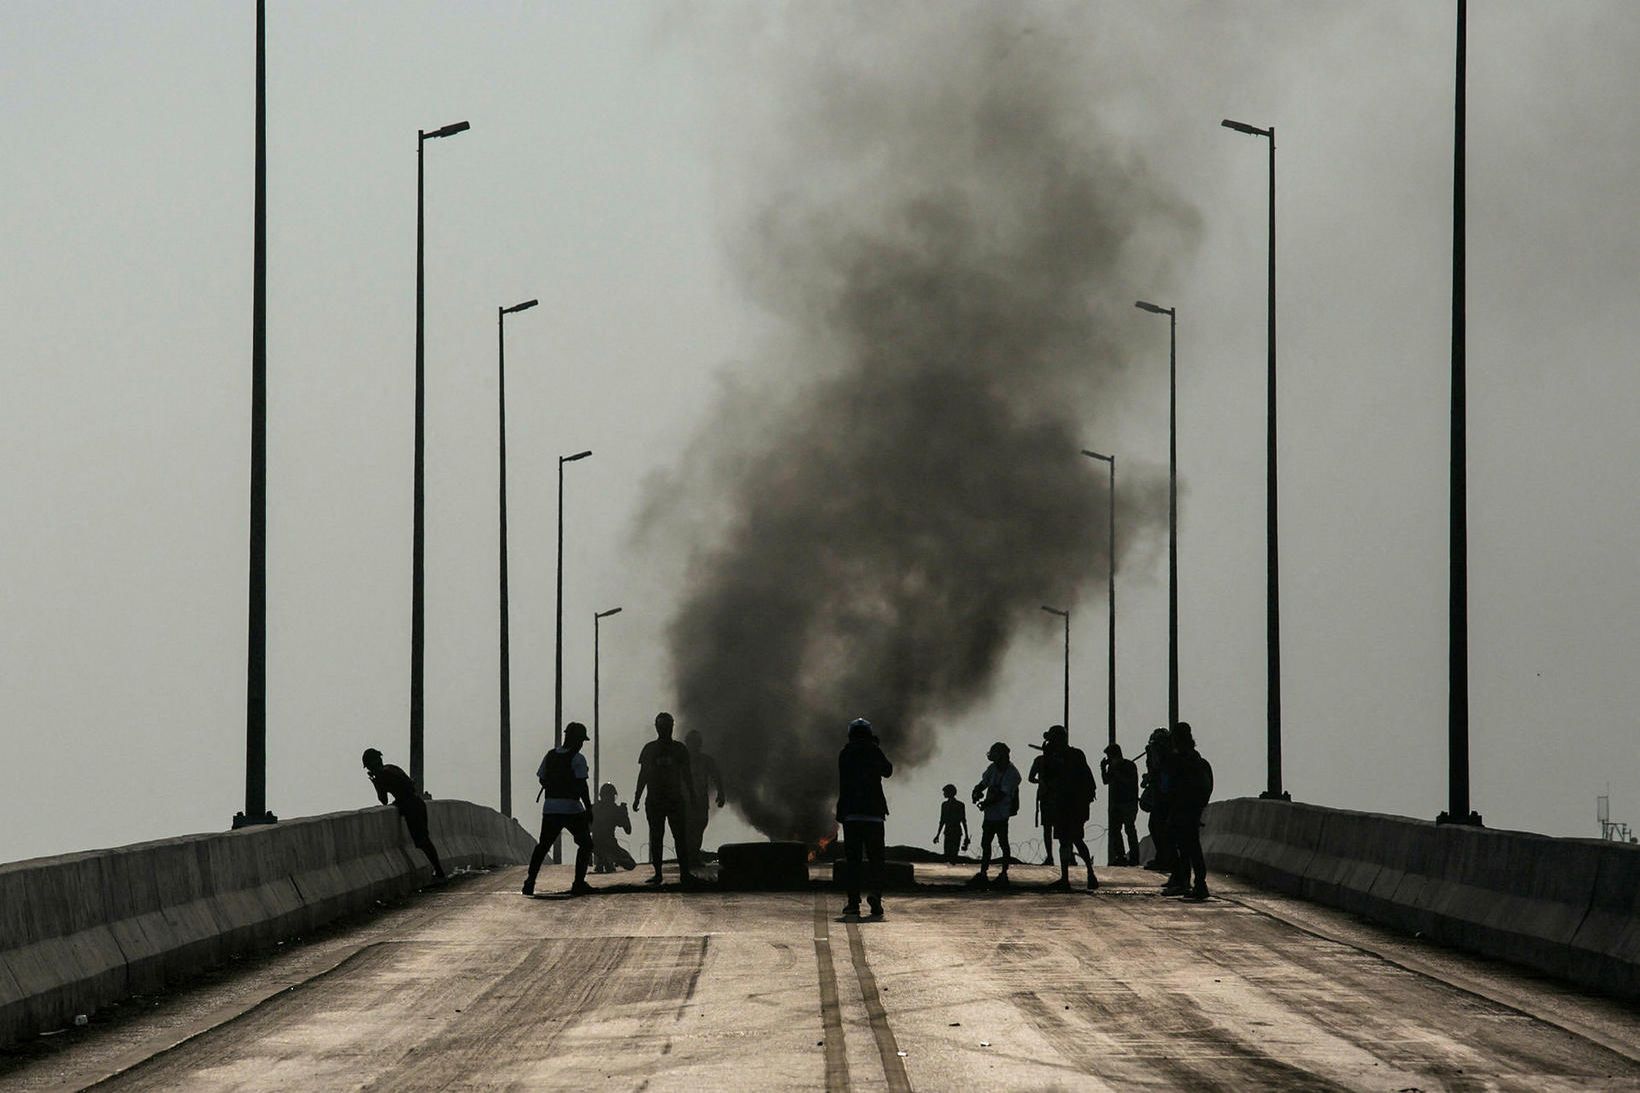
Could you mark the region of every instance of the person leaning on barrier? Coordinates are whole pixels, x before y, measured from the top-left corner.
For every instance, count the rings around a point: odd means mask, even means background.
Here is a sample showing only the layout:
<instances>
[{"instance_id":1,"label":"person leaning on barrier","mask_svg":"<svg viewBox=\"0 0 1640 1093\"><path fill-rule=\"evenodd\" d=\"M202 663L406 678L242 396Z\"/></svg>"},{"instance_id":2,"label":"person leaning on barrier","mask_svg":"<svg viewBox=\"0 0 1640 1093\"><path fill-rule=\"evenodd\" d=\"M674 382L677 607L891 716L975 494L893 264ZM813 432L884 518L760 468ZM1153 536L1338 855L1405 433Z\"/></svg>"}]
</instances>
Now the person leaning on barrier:
<instances>
[{"instance_id":1,"label":"person leaning on barrier","mask_svg":"<svg viewBox=\"0 0 1640 1093\"><path fill-rule=\"evenodd\" d=\"M413 844L425 854L432 866L436 880L440 882L448 879L430 837L428 812L425 801L407 774L396 765L384 764L381 751L370 747L363 752L362 761L381 804L387 805L391 794L393 805L405 823Z\"/></svg>"},{"instance_id":2,"label":"person leaning on barrier","mask_svg":"<svg viewBox=\"0 0 1640 1093\"><path fill-rule=\"evenodd\" d=\"M577 721L564 726L562 744L548 751L538 768L537 777L542 787L542 821L538 842L532 854L521 893L533 897L538 872L550 848L562 832L569 831L576 845L574 880L568 894L577 895L595 891L585 880L593 852L591 825L593 812L588 783L588 763L580 749L589 736L586 727Z\"/></svg>"},{"instance_id":3,"label":"person leaning on barrier","mask_svg":"<svg viewBox=\"0 0 1640 1093\"><path fill-rule=\"evenodd\" d=\"M1169 814L1171 834L1180 864L1163 894L1180 895L1194 902L1208 899L1205 857L1201 842L1202 816L1213 792L1213 774L1211 766L1197 749L1190 724L1182 721L1175 725L1171 735L1174 747L1172 801Z\"/></svg>"},{"instance_id":4,"label":"person leaning on barrier","mask_svg":"<svg viewBox=\"0 0 1640 1093\"><path fill-rule=\"evenodd\" d=\"M858 916L860 910L862 857L869 862L869 877L866 889L871 917L882 917L882 871L885 855L885 826L888 809L881 781L892 776L893 767L881 749L879 741L869 721L859 717L848 725L848 741L838 756L839 792L834 819L841 825L845 854L845 871L848 899L842 914Z\"/></svg>"}]
</instances>

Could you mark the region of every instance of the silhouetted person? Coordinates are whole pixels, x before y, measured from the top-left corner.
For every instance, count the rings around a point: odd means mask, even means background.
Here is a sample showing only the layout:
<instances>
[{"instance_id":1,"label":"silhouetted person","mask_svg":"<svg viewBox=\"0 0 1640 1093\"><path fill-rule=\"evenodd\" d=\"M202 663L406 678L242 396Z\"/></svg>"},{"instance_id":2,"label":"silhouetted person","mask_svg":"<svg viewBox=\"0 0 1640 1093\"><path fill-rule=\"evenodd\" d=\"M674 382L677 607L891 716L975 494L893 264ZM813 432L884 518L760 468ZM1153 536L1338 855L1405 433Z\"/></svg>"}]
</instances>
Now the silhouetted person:
<instances>
[{"instance_id":1,"label":"silhouetted person","mask_svg":"<svg viewBox=\"0 0 1640 1093\"><path fill-rule=\"evenodd\" d=\"M1174 778L1169 816L1172 836L1180 864L1163 894L1183 895L1192 900L1206 900L1209 895L1206 879L1206 864L1200 836L1203 812L1211 797L1213 786L1212 767L1197 749L1190 724L1182 721L1175 725L1171 734L1174 753Z\"/></svg>"},{"instance_id":2,"label":"silhouetted person","mask_svg":"<svg viewBox=\"0 0 1640 1093\"><path fill-rule=\"evenodd\" d=\"M600 788L598 799L594 802L591 826L594 851L594 871L598 873L613 873L617 867L630 871L636 867L635 858L618 843L615 832L618 828L630 835L633 831L628 806L618 803L616 786L605 782Z\"/></svg>"},{"instance_id":3,"label":"silhouetted person","mask_svg":"<svg viewBox=\"0 0 1640 1093\"><path fill-rule=\"evenodd\" d=\"M594 891L585 879L594 846L591 828L593 810L588 785L588 763L581 751L589 732L579 721L565 725L561 744L547 752L538 768L537 777L542 787L542 822L537 845L532 854L521 893L533 897L538 870L552 845L562 832L569 831L576 845L574 881L568 892L574 896Z\"/></svg>"},{"instance_id":4,"label":"silhouetted person","mask_svg":"<svg viewBox=\"0 0 1640 1093\"><path fill-rule=\"evenodd\" d=\"M702 865L701 851L704 833L709 821L712 803L711 788L716 788L715 804L719 808L725 807L726 801L721 773L714 759L702 751L702 739L699 731L691 730L685 735L685 743L690 755L690 775L691 791L688 814L689 840L689 861L691 865Z\"/></svg>"},{"instance_id":5,"label":"silhouetted person","mask_svg":"<svg viewBox=\"0 0 1640 1093\"><path fill-rule=\"evenodd\" d=\"M1139 776L1136 764L1124 757L1119 744L1111 743L1105 749L1100 768L1101 779L1109 788L1107 807L1110 836L1111 865L1140 865L1140 849L1135 824L1138 809L1139 791ZM1122 845L1125 832L1127 846Z\"/></svg>"},{"instance_id":6,"label":"silhouetted person","mask_svg":"<svg viewBox=\"0 0 1640 1093\"><path fill-rule=\"evenodd\" d=\"M1069 868L1079 855L1086 868L1088 891L1096 889L1098 884L1084 834L1092 802L1097 792L1093 774L1083 750L1069 745L1066 727L1055 724L1047 731L1043 753L1042 779L1045 820L1050 822L1059 841L1061 876L1055 887L1070 889Z\"/></svg>"},{"instance_id":7,"label":"silhouetted person","mask_svg":"<svg viewBox=\"0 0 1640 1093\"><path fill-rule=\"evenodd\" d=\"M844 843L847 901L842 914L858 916L860 910L862 858L869 862L869 877L865 885L871 917L882 916L882 872L885 855L885 826L888 810L881 780L892 775L893 767L882 751L871 724L866 719L856 719L848 725L848 739L838 758L839 790L835 818L841 826Z\"/></svg>"},{"instance_id":8,"label":"silhouetted person","mask_svg":"<svg viewBox=\"0 0 1640 1093\"><path fill-rule=\"evenodd\" d=\"M1043 830L1044 859L1042 865L1053 866L1053 829L1043 802L1044 793L1040 786L1043 758L1040 754L1033 758L1027 777L1028 781L1034 785L1038 785L1035 810L1037 823ZM1044 732L1044 746L1031 745L1040 751L1045 749L1048 734Z\"/></svg>"},{"instance_id":9,"label":"silhouetted person","mask_svg":"<svg viewBox=\"0 0 1640 1093\"><path fill-rule=\"evenodd\" d=\"M947 864L957 864L960 849L967 849L970 840L966 819L966 808L958 798L955 784L946 784L942 791L944 799L941 805L939 824L933 842L940 844L943 832L944 856Z\"/></svg>"},{"instance_id":10,"label":"silhouetted person","mask_svg":"<svg viewBox=\"0 0 1640 1093\"><path fill-rule=\"evenodd\" d=\"M665 831L670 828L677 852L681 883L693 883L689 860L688 804L692 785L689 751L683 743L673 739L674 719L669 713L660 712L654 722L657 739L646 744L639 755L639 772L632 808L641 807L646 787L650 794L645 814L648 822L651 862L655 874L644 883L658 885L662 883L663 844Z\"/></svg>"},{"instance_id":11,"label":"silhouetted person","mask_svg":"<svg viewBox=\"0 0 1640 1093\"><path fill-rule=\"evenodd\" d=\"M405 823L413 844L425 854L431 864L436 878L440 881L447 879L436 850L430 838L428 812L425 802L408 775L396 765L384 764L381 751L371 748L363 752L362 761L381 804L388 804L390 795L394 806Z\"/></svg>"},{"instance_id":12,"label":"silhouetted person","mask_svg":"<svg viewBox=\"0 0 1640 1093\"><path fill-rule=\"evenodd\" d=\"M1171 737L1167 729L1159 727L1152 731L1145 750L1145 769L1141 782L1140 808L1148 813L1148 829L1154 848L1154 858L1144 864L1144 869L1172 874L1176 863L1168 817L1169 797L1172 757Z\"/></svg>"},{"instance_id":13,"label":"silhouetted person","mask_svg":"<svg viewBox=\"0 0 1640 1093\"><path fill-rule=\"evenodd\" d=\"M1005 743L996 742L988 749L987 756L990 763L973 789L972 799L982 812L982 852L980 869L970 883L981 887L991 882L988 875L994 840L1000 843L1000 869L995 883L1005 885L1009 883L1008 872L1011 854L1008 832L1009 818L1018 813L1021 779L1018 769L1010 762L1010 751Z\"/></svg>"}]
</instances>

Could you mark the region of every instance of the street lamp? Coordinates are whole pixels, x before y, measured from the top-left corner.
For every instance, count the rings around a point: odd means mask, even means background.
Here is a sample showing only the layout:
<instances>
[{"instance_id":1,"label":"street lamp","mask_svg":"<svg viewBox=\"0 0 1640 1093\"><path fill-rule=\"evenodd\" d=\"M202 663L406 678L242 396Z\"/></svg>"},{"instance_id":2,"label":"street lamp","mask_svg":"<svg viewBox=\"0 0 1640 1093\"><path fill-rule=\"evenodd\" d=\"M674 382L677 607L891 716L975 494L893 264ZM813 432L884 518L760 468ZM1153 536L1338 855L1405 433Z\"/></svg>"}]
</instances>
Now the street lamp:
<instances>
[{"instance_id":1,"label":"street lamp","mask_svg":"<svg viewBox=\"0 0 1640 1093\"><path fill-rule=\"evenodd\" d=\"M418 130L417 161L417 234L415 344L415 404L414 437L411 656L410 736L410 776L419 792L424 786L423 738L424 734L423 672L425 625L424 596L424 428L425 386L424 353L424 145L427 140L451 136L470 129L469 123L463 120L432 131Z\"/></svg>"},{"instance_id":2,"label":"street lamp","mask_svg":"<svg viewBox=\"0 0 1640 1093\"><path fill-rule=\"evenodd\" d=\"M505 316L537 306L538 300L533 299L508 307L498 307L498 355L499 465L499 729L500 802L502 815L511 816L510 655L506 449L505 373Z\"/></svg>"},{"instance_id":3,"label":"street lamp","mask_svg":"<svg viewBox=\"0 0 1640 1093\"><path fill-rule=\"evenodd\" d=\"M1115 516L1116 494L1116 460L1114 455L1106 455L1083 448L1081 455L1109 464L1109 483L1107 505L1108 524L1107 531L1108 565L1107 581L1108 595L1108 744L1116 744L1116 611L1115 588L1116 527Z\"/></svg>"},{"instance_id":4,"label":"street lamp","mask_svg":"<svg viewBox=\"0 0 1640 1093\"><path fill-rule=\"evenodd\" d=\"M1290 793L1284 791L1281 764L1281 708L1280 675L1278 507L1277 472L1276 196L1276 144L1274 126L1264 129L1225 118L1221 126L1241 133L1268 139L1269 163L1268 210L1267 371L1267 788L1260 796L1266 799L1290 800Z\"/></svg>"},{"instance_id":5,"label":"street lamp","mask_svg":"<svg viewBox=\"0 0 1640 1093\"><path fill-rule=\"evenodd\" d=\"M256 7L254 124L252 382L248 604L245 811L233 817L233 828L274 822L276 818L266 807L266 494L266 139L265 80L265 3L258 0Z\"/></svg>"},{"instance_id":6,"label":"street lamp","mask_svg":"<svg viewBox=\"0 0 1640 1093\"><path fill-rule=\"evenodd\" d=\"M562 660L563 571L564 505L564 465L592 456L590 449L568 456L560 456L558 462L558 499L555 629L554 704L553 717L554 747L562 746L562 701L563 683ZM554 840L553 861L556 865L562 861L561 836Z\"/></svg>"},{"instance_id":7,"label":"street lamp","mask_svg":"<svg viewBox=\"0 0 1640 1093\"><path fill-rule=\"evenodd\" d=\"M1466 169L1466 0L1457 0L1455 75L1452 310L1451 339L1449 605L1449 809L1438 816L1437 822L1480 826L1482 817L1470 808L1467 588L1466 443L1466 281L1465 219Z\"/></svg>"},{"instance_id":8,"label":"street lamp","mask_svg":"<svg viewBox=\"0 0 1640 1093\"><path fill-rule=\"evenodd\" d=\"M1070 726L1069 712L1070 708L1070 611L1043 605L1042 610L1056 616L1062 617L1064 621L1064 686L1062 722L1068 733Z\"/></svg>"},{"instance_id":9,"label":"street lamp","mask_svg":"<svg viewBox=\"0 0 1640 1093\"><path fill-rule=\"evenodd\" d=\"M1135 307L1145 311L1168 316L1170 326L1169 387L1169 542L1168 705L1168 725L1172 726L1178 722L1179 667L1178 663L1178 595L1177 542L1177 474L1176 441L1177 437L1176 398L1176 309L1137 300Z\"/></svg>"},{"instance_id":10,"label":"street lamp","mask_svg":"<svg viewBox=\"0 0 1640 1093\"><path fill-rule=\"evenodd\" d=\"M599 771L599 759L601 747L600 710L600 624L602 619L621 613L621 606L601 612L595 612L594 617L595 636L594 647L594 654L593 767L593 787L594 800L601 785Z\"/></svg>"}]
</instances>

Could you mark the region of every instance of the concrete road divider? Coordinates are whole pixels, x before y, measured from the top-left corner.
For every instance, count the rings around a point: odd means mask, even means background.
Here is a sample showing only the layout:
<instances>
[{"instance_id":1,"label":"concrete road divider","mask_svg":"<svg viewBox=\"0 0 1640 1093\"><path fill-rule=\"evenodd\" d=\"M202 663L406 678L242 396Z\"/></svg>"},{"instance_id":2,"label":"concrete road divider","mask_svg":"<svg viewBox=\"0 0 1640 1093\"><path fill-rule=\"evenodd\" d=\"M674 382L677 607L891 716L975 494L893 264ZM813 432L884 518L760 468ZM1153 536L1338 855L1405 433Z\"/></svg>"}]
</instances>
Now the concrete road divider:
<instances>
[{"instance_id":1,"label":"concrete road divider","mask_svg":"<svg viewBox=\"0 0 1640 1093\"><path fill-rule=\"evenodd\" d=\"M289 820L278 824L0 865L0 1045L63 1026L129 994L154 992L234 956L263 949L344 916L415 890L431 876L425 857L411 846L401 821L390 807ZM431 801L430 828L446 868L512 864L527 860L534 842L516 822L486 808L463 801Z\"/></svg>"},{"instance_id":2,"label":"concrete road divider","mask_svg":"<svg viewBox=\"0 0 1640 1093\"><path fill-rule=\"evenodd\" d=\"M1264 886L1357 913L1372 920L1458 948L1501 959L1625 997L1640 997L1640 846L1595 840L1558 838L1324 808L1298 803L1242 798L1212 804L1207 811L1204 844L1211 869L1240 874Z\"/></svg>"}]
</instances>

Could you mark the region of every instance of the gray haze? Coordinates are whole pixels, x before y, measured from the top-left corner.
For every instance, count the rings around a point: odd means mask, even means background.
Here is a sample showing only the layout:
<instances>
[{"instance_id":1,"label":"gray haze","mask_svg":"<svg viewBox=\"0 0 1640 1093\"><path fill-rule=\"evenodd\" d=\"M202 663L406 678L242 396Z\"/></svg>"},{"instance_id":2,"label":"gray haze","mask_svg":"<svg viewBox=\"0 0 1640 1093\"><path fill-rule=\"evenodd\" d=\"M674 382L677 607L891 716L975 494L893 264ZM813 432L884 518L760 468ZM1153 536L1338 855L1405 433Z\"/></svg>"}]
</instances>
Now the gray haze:
<instances>
[{"instance_id":1,"label":"gray haze","mask_svg":"<svg viewBox=\"0 0 1640 1093\"><path fill-rule=\"evenodd\" d=\"M774 116L760 124L761 189L736 248L745 287L782 328L768 355L781 365L760 392L735 388L689 453L689 468L710 467L693 491L668 481L659 487L661 511L709 509L713 524L691 520L677 540L692 544L687 590L669 634L680 717L713 738L740 813L770 837L815 839L831 830L839 730L851 715L870 718L904 770L936 756L944 728L988 693L1010 642L1046 600L1071 608L1087 583L1107 572L1102 481L1077 457L1086 426L1118 385L1134 381L1132 323L1119 294L1135 282L1171 289L1158 254L1186 258L1197 217L1125 147L1105 137L1067 43L1071 27L1036 25L1041 41L1017 49L1022 31L996 9L973 8L957 19L937 8L830 10L831 16L744 37L755 46L801 40L765 78ZM1139 481L1120 517L1130 536L1166 522L1166 494Z\"/></svg>"},{"instance_id":2,"label":"gray haze","mask_svg":"<svg viewBox=\"0 0 1640 1093\"><path fill-rule=\"evenodd\" d=\"M986 697L934 715L938 748L891 783L891 841L927 839L943 782L972 783L991 739L1028 743L1059 715L1059 622L1035 608L1076 594L1071 734L1086 745L1103 735L1102 468L1074 454L1083 445L1119 454L1129 523L1154 510L1147 488L1166 468L1165 320L1131 309L1140 296L1180 306L1181 698L1226 796L1259 791L1264 782L1264 145L1218 127L1223 116L1279 128L1282 531L1287 784L1299 799L1427 817L1445 807L1445 649L1452 21L1446 2L1131 2L1066 5L873 4L885 30L839 38L835 12L816 25L803 5L647 4L272 0L269 5L269 806L287 817L373 803L357 757L370 744L406 761L416 130L468 118L473 131L428 147L428 781L435 795L496 802L495 307L538 296L508 327L515 787L523 815L539 750L550 740L555 457L592 447L569 471L564 714L591 723L591 613L623 605L603 627L603 774L630 796L634 756L657 709L678 708L670 626L695 594L688 562L730 542L737 498L715 457L806 439L781 407L846 375L850 354L799 340L824 325L792 310L786 279L756 227L816 126L780 137L778 118L819 121L789 97L827 64L926 101L938 72L899 31L918 26L941 57L998 6L1014 32L998 78L1047 67L1082 104L1066 144L1093 164L1134 166L1200 219L1194 247L1160 261L1177 239L1153 220L1131 228L1140 260L1087 287L1082 386L1067 389L1069 466L1035 466L1044 484L1072 474L1091 522L1073 567L1009 607L1017 626ZM0 617L0 860L222 827L242 805L250 296L252 4L208 0L129 4L64 0L0 5ZM1640 820L1640 573L1638 308L1640 12L1630 0L1498 0L1471 5L1469 187L1470 507L1474 804L1492 825L1591 835L1594 797L1610 781L1617 817ZM1166 716L1165 553L1154 529L1129 528L1121 558L1118 723L1130 748ZM908 150L840 148L817 160L797 208L835 212ZM635 542L660 480L675 480L693 508ZM741 395L755 407L724 449L704 430ZM730 817L713 823L707 842L752 834ZM974 99L973 68L957 68L950 94ZM1102 350L1118 354L1120 383L1098 379ZM838 723L864 710L839 697Z\"/></svg>"}]
</instances>

